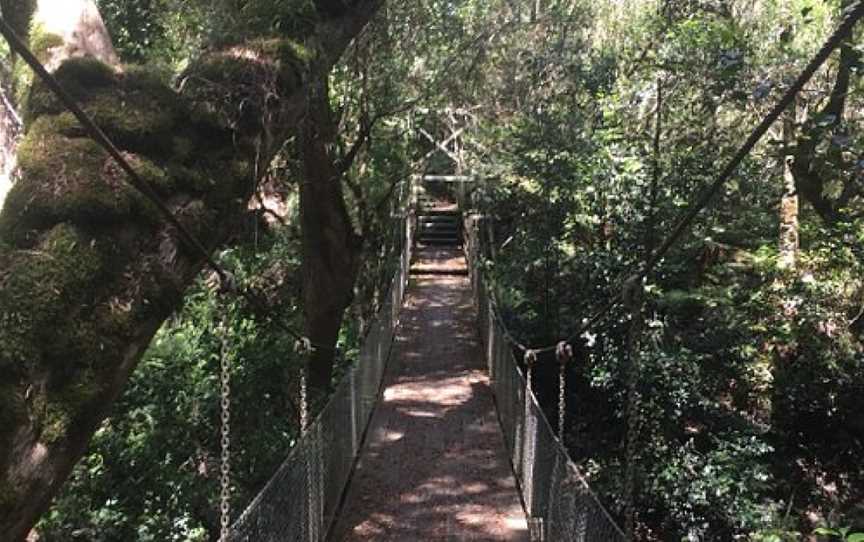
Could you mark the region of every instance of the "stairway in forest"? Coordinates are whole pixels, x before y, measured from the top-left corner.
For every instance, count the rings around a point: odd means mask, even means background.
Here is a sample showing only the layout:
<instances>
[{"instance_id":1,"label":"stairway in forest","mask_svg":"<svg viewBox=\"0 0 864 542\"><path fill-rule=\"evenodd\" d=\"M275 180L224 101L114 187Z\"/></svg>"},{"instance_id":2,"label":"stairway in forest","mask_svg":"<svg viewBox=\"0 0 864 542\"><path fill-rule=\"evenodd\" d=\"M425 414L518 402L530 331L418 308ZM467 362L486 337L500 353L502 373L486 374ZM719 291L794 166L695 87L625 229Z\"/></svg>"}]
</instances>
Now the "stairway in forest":
<instances>
[{"instance_id":1,"label":"stairway in forest","mask_svg":"<svg viewBox=\"0 0 864 542\"><path fill-rule=\"evenodd\" d=\"M422 193L418 198L417 227L415 238L415 258L410 269L411 275L468 275L466 265L455 265L456 259L462 259L462 214L457 204Z\"/></svg>"},{"instance_id":2,"label":"stairway in forest","mask_svg":"<svg viewBox=\"0 0 864 542\"><path fill-rule=\"evenodd\" d=\"M462 233L461 229L462 215L457 203L452 200L452 196L432 187L428 188L426 184L415 187L417 199L417 231L415 241L418 247L462 247Z\"/></svg>"},{"instance_id":3,"label":"stairway in forest","mask_svg":"<svg viewBox=\"0 0 864 542\"><path fill-rule=\"evenodd\" d=\"M453 247L461 245L461 234L460 229L461 213L455 209L444 208L443 210L436 209L424 210L417 216L417 225L418 231L417 244L424 246L448 246Z\"/></svg>"}]
</instances>

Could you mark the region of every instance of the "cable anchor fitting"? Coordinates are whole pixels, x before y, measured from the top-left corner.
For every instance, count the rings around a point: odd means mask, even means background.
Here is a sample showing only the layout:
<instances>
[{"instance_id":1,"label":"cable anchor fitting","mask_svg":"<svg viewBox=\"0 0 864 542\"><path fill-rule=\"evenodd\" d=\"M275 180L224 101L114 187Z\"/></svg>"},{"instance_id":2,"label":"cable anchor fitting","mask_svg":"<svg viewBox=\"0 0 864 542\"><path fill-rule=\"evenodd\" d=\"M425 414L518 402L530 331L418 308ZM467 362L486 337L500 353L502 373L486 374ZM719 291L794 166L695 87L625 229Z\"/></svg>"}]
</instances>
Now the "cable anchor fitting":
<instances>
[{"instance_id":1,"label":"cable anchor fitting","mask_svg":"<svg viewBox=\"0 0 864 542\"><path fill-rule=\"evenodd\" d=\"M555 349L556 358L561 365L565 365L569 362L574 358L574 351L572 345L566 341L560 341L557 345Z\"/></svg>"},{"instance_id":2,"label":"cable anchor fitting","mask_svg":"<svg viewBox=\"0 0 864 542\"><path fill-rule=\"evenodd\" d=\"M296 340L294 344L294 351L301 355L306 355L311 354L315 350L312 343L311 339L307 337L303 336Z\"/></svg>"}]
</instances>

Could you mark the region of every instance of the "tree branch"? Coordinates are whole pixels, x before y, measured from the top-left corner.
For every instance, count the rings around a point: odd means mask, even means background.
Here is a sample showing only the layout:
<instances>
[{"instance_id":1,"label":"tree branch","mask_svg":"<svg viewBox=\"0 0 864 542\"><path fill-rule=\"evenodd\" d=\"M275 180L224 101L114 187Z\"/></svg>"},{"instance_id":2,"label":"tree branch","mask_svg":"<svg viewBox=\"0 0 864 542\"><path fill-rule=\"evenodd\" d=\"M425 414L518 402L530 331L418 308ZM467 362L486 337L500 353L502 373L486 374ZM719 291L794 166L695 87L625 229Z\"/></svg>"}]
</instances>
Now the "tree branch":
<instances>
[{"instance_id":1,"label":"tree branch","mask_svg":"<svg viewBox=\"0 0 864 542\"><path fill-rule=\"evenodd\" d=\"M358 134L351 147L345 155L338 161L336 169L343 175L351 168L358 154L370 139L372 130L378 121L382 118L383 114L377 114L371 119L365 122L361 122L361 126Z\"/></svg>"},{"instance_id":2,"label":"tree branch","mask_svg":"<svg viewBox=\"0 0 864 542\"><path fill-rule=\"evenodd\" d=\"M860 55L851 46L847 40L840 47L840 58L837 74L826 105L819 110L815 118L809 120L804 131L805 137L799 138L790 167L794 177L797 191L808 201L823 221L827 224L833 224L840 218L839 213L859 191L851 181L844 186L840 196L833 201L825 195L823 174L817 168L814 163L818 146L826 134L840 126L843 122L851 78L852 69L856 64ZM829 117L831 122L825 122Z\"/></svg>"}]
</instances>

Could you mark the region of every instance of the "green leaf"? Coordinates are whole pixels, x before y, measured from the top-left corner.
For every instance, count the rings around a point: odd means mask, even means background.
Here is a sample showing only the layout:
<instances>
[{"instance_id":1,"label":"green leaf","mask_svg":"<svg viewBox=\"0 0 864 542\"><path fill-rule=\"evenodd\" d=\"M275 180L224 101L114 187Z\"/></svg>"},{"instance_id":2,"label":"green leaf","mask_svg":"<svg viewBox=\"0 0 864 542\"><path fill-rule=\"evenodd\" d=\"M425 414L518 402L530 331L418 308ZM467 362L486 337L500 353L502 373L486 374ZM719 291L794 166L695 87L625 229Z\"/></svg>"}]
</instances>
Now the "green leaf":
<instances>
[{"instance_id":1,"label":"green leaf","mask_svg":"<svg viewBox=\"0 0 864 542\"><path fill-rule=\"evenodd\" d=\"M848 536L846 540L846 542L864 542L864 533L854 533Z\"/></svg>"}]
</instances>

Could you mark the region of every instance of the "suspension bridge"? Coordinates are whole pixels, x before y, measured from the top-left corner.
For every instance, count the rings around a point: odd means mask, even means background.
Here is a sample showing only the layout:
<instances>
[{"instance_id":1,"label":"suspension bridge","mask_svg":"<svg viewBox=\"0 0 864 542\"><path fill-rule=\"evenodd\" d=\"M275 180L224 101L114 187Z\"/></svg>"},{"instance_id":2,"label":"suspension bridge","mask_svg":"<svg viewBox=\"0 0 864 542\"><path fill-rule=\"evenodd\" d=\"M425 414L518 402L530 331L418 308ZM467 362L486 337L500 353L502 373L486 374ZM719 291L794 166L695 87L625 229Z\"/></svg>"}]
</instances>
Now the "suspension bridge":
<instances>
[{"instance_id":1,"label":"suspension bridge","mask_svg":"<svg viewBox=\"0 0 864 542\"><path fill-rule=\"evenodd\" d=\"M847 7L844 19L716 176L695 199L661 243L648 249L644 262L623 282L620 293L590 317L565 341L536 350L515 341L500 318L494 294L482 275L485 218L465 211L464 177L437 179L459 182L459 206L448 208L418 206L415 198L399 221L404 241L400 266L393 279L390 296L361 350L360 361L277 473L222 539L235 541L474 540L625 541L634 539L635 436L639 430L639 407L637 345L642 313L641 284L729 181L744 160L864 14L864 1ZM545 416L532 389L532 371L541 354L554 352L562 367L573 356L569 343L597 324L620 302L630 311L626 470L622 486L624 529L619 526L572 461L562 443L566 371L561 369L558 433ZM432 142L458 164L461 153ZM525 355L521 366L514 357L517 350ZM419 278L409 282L413 268Z\"/></svg>"},{"instance_id":2,"label":"suspension bridge","mask_svg":"<svg viewBox=\"0 0 864 542\"><path fill-rule=\"evenodd\" d=\"M416 194L424 184L417 183L406 212L397 217L403 248L387 300L360 349L359 360L271 480L230 529L229 541L494 540L523 540L624 541L623 532L570 459L556 431L543 412L531 388L531 367L518 364L491 293L479 271L485 218L464 208L465 197L458 197L460 204ZM465 195L464 185L450 192Z\"/></svg>"},{"instance_id":3,"label":"suspension bridge","mask_svg":"<svg viewBox=\"0 0 864 542\"><path fill-rule=\"evenodd\" d=\"M485 218L465 208L464 177L437 179L460 182L457 202L423 201L411 194L396 223L403 246L386 300L361 345L359 359L312 422L303 424L303 434L272 478L234 523L229 526L227 409L223 407L222 526L220 541L489 540L619 541L633 540L633 476L630 467L623 483L625 529L621 529L570 458L561 440L566 394L560 393L558 431L554 430L532 391L532 370L541 353L554 351L562 367L572 356L567 341L541 349L528 349L513 339L499 315L494 293L482 275ZM634 322L641 309L631 294L734 174L735 170L860 18L864 17L864 1L850 6L842 23L670 233L625 283L622 292L571 335L571 340L602 319L610 307L622 301L633 306ZM229 285L233 281L199 241L173 214L148 182L143 180L110 140L0 19L1 32L88 132L127 173L129 182L154 204L183 239ZM632 433L638 396L635 392L635 362L631 362L628 424ZM227 395L227 367L223 364L223 402ZM566 389L565 372L562 368L559 390ZM524 352L523 364L518 363L514 351Z\"/></svg>"}]
</instances>

